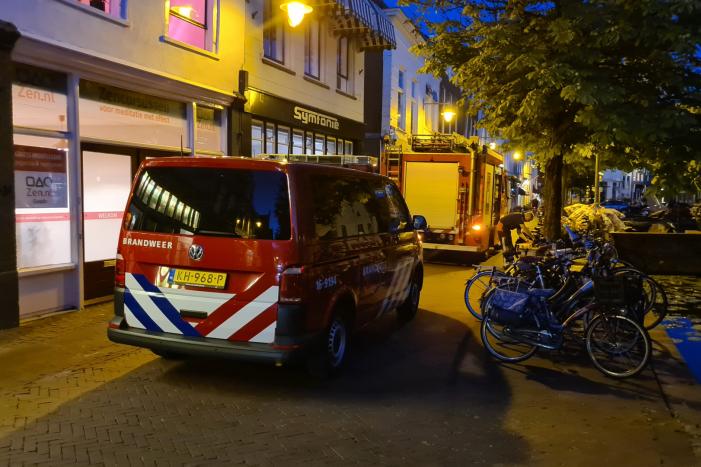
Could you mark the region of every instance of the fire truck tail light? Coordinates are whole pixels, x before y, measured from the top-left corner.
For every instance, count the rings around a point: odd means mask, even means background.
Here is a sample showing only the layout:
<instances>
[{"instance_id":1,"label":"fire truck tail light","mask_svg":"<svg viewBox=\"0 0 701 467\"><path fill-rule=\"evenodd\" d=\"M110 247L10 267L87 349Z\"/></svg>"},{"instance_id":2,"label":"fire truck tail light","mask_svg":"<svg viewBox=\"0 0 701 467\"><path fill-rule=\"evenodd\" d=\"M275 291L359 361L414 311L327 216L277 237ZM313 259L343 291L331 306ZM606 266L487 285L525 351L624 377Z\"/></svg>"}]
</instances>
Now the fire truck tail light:
<instances>
[{"instance_id":1,"label":"fire truck tail light","mask_svg":"<svg viewBox=\"0 0 701 467\"><path fill-rule=\"evenodd\" d=\"M115 287L125 288L125 268L124 259L121 253L117 252L116 256L115 267Z\"/></svg>"},{"instance_id":2,"label":"fire truck tail light","mask_svg":"<svg viewBox=\"0 0 701 467\"><path fill-rule=\"evenodd\" d=\"M279 302L284 303L298 303L302 301L302 293L304 289L305 276L303 267L288 267L281 272L279 283Z\"/></svg>"}]
</instances>

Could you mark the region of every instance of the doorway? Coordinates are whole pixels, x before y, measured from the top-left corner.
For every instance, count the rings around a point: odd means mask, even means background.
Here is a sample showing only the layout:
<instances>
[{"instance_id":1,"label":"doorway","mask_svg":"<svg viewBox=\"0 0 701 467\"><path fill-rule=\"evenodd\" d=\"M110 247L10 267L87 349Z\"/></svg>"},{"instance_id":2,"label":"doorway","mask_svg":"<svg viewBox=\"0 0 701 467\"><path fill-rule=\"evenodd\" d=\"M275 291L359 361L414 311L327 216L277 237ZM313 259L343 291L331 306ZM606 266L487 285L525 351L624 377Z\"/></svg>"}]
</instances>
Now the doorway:
<instances>
[{"instance_id":1,"label":"doorway","mask_svg":"<svg viewBox=\"0 0 701 467\"><path fill-rule=\"evenodd\" d=\"M114 292L114 271L117 243L123 214L133 178L140 163L147 157L159 157L176 155L177 153L145 150L134 148L83 143L81 147L82 156L83 206L83 284L84 288L83 299L86 304L111 299Z\"/></svg>"}]
</instances>

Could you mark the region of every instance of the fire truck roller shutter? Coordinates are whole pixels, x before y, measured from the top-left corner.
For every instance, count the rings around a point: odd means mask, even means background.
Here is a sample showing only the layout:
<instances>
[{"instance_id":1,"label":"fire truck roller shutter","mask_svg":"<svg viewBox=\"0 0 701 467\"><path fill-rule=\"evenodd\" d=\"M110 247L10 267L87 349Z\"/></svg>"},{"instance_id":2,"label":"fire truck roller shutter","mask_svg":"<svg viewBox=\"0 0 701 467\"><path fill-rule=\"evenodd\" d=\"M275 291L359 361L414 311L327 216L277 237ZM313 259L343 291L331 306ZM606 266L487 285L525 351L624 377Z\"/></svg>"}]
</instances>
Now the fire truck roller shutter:
<instances>
[{"instance_id":1,"label":"fire truck roller shutter","mask_svg":"<svg viewBox=\"0 0 701 467\"><path fill-rule=\"evenodd\" d=\"M455 229L457 221L457 208L459 184L459 164L451 162L415 162L407 161L405 169L405 199L412 214L420 214L426 217L430 229Z\"/></svg>"}]
</instances>

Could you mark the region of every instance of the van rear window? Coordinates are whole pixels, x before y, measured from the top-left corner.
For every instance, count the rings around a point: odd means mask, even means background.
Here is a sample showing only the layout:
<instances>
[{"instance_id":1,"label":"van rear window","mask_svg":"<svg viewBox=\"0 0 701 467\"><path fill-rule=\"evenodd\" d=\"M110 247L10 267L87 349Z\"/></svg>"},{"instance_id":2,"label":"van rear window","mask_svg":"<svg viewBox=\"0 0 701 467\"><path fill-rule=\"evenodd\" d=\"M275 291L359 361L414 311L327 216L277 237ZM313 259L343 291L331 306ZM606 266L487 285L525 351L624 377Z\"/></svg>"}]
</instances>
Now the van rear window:
<instances>
[{"instance_id":1,"label":"van rear window","mask_svg":"<svg viewBox=\"0 0 701 467\"><path fill-rule=\"evenodd\" d=\"M249 239L282 240L290 239L290 219L287 177L281 172L210 168L166 167L154 167L143 171L136 185L125 220L127 230L132 230L184 235L207 235Z\"/></svg>"}]
</instances>

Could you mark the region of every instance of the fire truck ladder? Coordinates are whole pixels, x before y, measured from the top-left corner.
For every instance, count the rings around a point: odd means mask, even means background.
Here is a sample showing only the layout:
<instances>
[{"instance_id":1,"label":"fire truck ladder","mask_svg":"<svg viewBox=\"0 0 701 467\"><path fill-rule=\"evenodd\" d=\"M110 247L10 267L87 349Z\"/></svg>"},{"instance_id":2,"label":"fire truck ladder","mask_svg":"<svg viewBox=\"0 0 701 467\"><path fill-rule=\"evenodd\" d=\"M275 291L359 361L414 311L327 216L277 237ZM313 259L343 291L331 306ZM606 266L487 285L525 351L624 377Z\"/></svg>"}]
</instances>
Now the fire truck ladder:
<instances>
[{"instance_id":1,"label":"fire truck ladder","mask_svg":"<svg viewBox=\"0 0 701 467\"><path fill-rule=\"evenodd\" d=\"M384 149L384 167L386 176L399 184L400 182L403 154L401 145L386 145Z\"/></svg>"}]
</instances>

